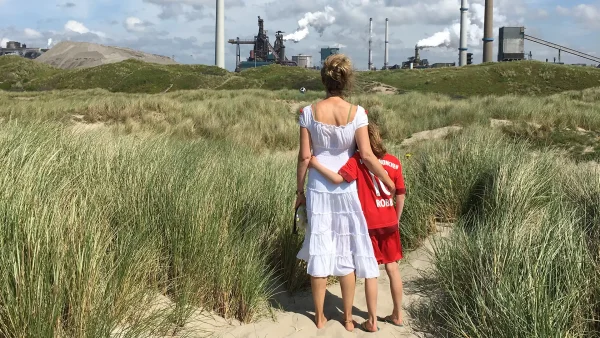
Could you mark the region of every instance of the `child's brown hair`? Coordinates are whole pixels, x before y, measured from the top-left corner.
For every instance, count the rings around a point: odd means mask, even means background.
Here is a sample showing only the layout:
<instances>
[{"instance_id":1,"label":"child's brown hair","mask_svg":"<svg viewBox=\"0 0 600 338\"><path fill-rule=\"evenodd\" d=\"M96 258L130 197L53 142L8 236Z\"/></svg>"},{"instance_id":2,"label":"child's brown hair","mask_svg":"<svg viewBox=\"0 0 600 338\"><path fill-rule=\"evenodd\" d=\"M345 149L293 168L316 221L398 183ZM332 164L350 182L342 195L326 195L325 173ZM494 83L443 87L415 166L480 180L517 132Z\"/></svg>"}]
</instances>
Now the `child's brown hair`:
<instances>
[{"instance_id":1,"label":"child's brown hair","mask_svg":"<svg viewBox=\"0 0 600 338\"><path fill-rule=\"evenodd\" d=\"M377 158L382 158L387 152L380 134L379 127L373 122L369 121L368 127L368 131L370 143L372 150L374 154Z\"/></svg>"}]
</instances>

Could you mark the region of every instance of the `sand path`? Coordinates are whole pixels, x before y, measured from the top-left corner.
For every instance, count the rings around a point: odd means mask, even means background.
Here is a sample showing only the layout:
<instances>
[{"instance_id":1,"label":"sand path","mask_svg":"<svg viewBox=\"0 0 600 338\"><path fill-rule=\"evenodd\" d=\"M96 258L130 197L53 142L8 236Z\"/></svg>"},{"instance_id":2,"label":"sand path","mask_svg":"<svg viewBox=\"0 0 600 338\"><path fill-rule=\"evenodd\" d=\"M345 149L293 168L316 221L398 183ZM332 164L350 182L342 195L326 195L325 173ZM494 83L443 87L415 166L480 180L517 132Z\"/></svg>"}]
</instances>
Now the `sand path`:
<instances>
[{"instance_id":1,"label":"sand path","mask_svg":"<svg viewBox=\"0 0 600 338\"><path fill-rule=\"evenodd\" d=\"M315 337L419 337L423 336L411 328L411 319L406 310L413 302L420 302L421 298L412 282L421 276L421 271L431 269L430 257L432 245L437 239L445 237L449 234L450 227L438 227L438 232L427 239L422 247L406 254L400 265L404 284L403 311L405 325L402 329L382 321L378 323L380 331L376 333L368 333L363 331L355 324L356 328L353 333L346 331L340 321L341 317L341 292L339 284L328 286L325 304L325 313L329 321L323 329L318 330L313 321L314 315L310 291L300 293L290 296L284 293L275 297L283 309L275 311L275 320L265 319L252 324L223 326L215 333L215 337L233 338ZM393 305L389 289L389 281L384 269L380 265L381 275L379 279L378 306L378 316L381 318L391 313ZM367 308L364 293L364 280L358 279L353 312L356 323L362 323L367 318Z\"/></svg>"}]
</instances>

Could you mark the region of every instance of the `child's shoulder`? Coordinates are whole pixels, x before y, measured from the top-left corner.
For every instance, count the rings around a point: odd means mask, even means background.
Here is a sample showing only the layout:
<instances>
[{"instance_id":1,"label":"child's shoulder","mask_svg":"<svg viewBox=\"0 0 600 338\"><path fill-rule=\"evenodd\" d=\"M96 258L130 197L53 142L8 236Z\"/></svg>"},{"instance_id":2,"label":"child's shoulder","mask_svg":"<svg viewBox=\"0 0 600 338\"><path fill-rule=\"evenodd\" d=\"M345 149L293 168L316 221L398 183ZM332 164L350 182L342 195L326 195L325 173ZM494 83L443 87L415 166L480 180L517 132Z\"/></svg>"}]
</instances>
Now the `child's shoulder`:
<instances>
[{"instance_id":1,"label":"child's shoulder","mask_svg":"<svg viewBox=\"0 0 600 338\"><path fill-rule=\"evenodd\" d=\"M387 153L383 156L383 159L397 164L400 164L400 160L395 156L391 154Z\"/></svg>"}]
</instances>

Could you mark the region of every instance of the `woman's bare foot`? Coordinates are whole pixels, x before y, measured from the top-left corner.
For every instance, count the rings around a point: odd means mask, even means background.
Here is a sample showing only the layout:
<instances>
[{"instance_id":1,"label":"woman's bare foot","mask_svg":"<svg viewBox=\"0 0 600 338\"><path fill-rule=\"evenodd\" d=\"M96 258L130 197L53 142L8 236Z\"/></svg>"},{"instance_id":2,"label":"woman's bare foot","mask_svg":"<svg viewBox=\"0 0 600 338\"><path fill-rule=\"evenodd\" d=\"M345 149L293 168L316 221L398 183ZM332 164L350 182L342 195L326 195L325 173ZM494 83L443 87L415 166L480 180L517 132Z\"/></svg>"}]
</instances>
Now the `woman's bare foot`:
<instances>
[{"instance_id":1,"label":"woman's bare foot","mask_svg":"<svg viewBox=\"0 0 600 338\"><path fill-rule=\"evenodd\" d=\"M344 320L343 323L346 330L350 332L353 332L354 328L354 321L352 320Z\"/></svg>"},{"instance_id":2,"label":"woman's bare foot","mask_svg":"<svg viewBox=\"0 0 600 338\"><path fill-rule=\"evenodd\" d=\"M322 329L325 325L327 321L327 318L324 316L323 316L320 318L315 320L315 321L317 328L318 329Z\"/></svg>"},{"instance_id":3,"label":"woman's bare foot","mask_svg":"<svg viewBox=\"0 0 600 338\"><path fill-rule=\"evenodd\" d=\"M375 332L379 331L379 329L376 324L374 324L370 322L367 320L361 324L361 329L367 332Z\"/></svg>"}]
</instances>

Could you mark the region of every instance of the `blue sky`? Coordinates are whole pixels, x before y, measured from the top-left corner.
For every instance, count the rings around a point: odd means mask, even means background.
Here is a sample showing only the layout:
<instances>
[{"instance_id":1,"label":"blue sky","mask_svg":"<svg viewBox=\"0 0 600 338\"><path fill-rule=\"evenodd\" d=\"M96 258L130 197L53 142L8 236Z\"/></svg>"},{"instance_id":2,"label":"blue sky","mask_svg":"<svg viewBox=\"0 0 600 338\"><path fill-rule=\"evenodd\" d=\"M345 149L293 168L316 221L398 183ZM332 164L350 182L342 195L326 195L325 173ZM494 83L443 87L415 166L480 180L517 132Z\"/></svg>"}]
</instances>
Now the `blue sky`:
<instances>
[{"instance_id":1,"label":"blue sky","mask_svg":"<svg viewBox=\"0 0 600 338\"><path fill-rule=\"evenodd\" d=\"M0 12L4 13L0 26L0 41L16 40L31 46L45 47L51 37L54 44L64 40L83 41L134 48L148 52L175 57L178 62L214 64L214 20L215 0L0 0ZM365 69L367 65L368 29L369 16L374 18L374 63L379 69L382 65L384 20L387 16L390 21L390 64L399 64L413 54L415 43L447 29L451 32L459 17L460 0L425 0L415 1L393 0L309 0L292 2L284 7L271 0L226 0L226 38L250 38L257 33L257 15L263 17L272 42L277 29L291 34L299 28L298 20L308 17L307 36L296 43L286 42L288 55L301 53L312 55L315 60L319 58L319 47L340 45L343 52L351 56L358 69ZM526 26L526 33L555 43L600 56L600 0L563 1L557 0L495 0L495 35L499 26ZM478 35L482 27L481 16L484 0L471 0L469 4L472 40L469 49L473 52L476 63L481 62L481 40ZM445 43L448 47L428 48L421 53L432 62L457 62L456 36L451 36ZM557 51L526 41L525 49L532 52L534 59L543 60L557 56ZM230 70L234 69L235 49L233 45L226 44L226 67ZM568 63L591 62L563 54L563 61ZM249 54L250 45L242 48L243 58Z\"/></svg>"}]
</instances>

